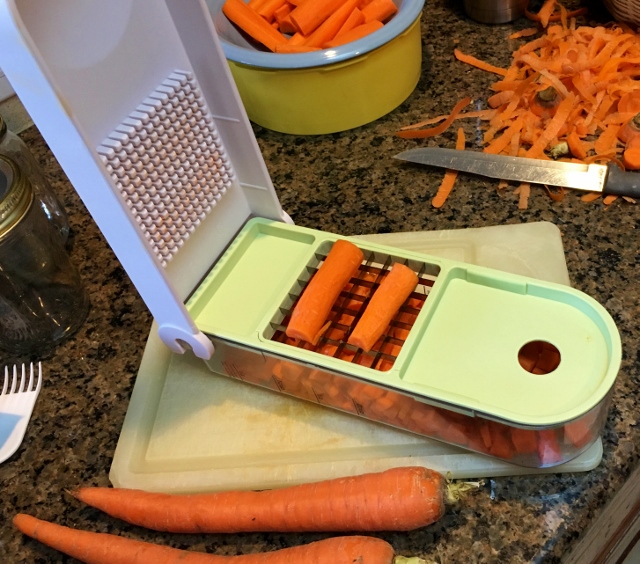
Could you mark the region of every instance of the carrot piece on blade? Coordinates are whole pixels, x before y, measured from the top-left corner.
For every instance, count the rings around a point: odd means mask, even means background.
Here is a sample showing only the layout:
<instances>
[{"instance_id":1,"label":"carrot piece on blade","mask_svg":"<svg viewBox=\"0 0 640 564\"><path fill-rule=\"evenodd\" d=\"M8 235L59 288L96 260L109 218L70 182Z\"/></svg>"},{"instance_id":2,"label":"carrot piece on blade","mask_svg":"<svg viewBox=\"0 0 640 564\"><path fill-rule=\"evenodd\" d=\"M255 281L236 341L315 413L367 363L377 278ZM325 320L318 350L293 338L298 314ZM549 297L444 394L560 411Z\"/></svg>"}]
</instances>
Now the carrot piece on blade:
<instances>
[{"instance_id":1,"label":"carrot piece on blade","mask_svg":"<svg viewBox=\"0 0 640 564\"><path fill-rule=\"evenodd\" d=\"M418 283L418 277L412 269L400 263L394 263L390 271L373 295L363 314L349 337L347 342L362 349L366 352L370 351L373 346L381 336L403 304L415 289Z\"/></svg>"},{"instance_id":2,"label":"carrot piece on blade","mask_svg":"<svg viewBox=\"0 0 640 564\"><path fill-rule=\"evenodd\" d=\"M364 257L363 253L356 245L345 240L336 240L326 258L316 273L309 282L293 310L286 332L287 337L297 338L310 342L315 342L319 332L325 323L334 303L345 286L356 273Z\"/></svg>"},{"instance_id":3,"label":"carrot piece on blade","mask_svg":"<svg viewBox=\"0 0 640 564\"><path fill-rule=\"evenodd\" d=\"M87 564L128 564L134 562L141 564L173 563L178 564L282 564L292 562L331 562L335 564L352 564L357 561L366 564L392 564L394 556L393 547L385 541L374 537L356 536L334 537L302 545L264 553L233 556L224 556L188 551L126 538L111 534L98 533L70 528L45 521L26 514L17 514L13 520L14 526L22 533L33 538L46 545Z\"/></svg>"},{"instance_id":4,"label":"carrot piece on blade","mask_svg":"<svg viewBox=\"0 0 640 564\"><path fill-rule=\"evenodd\" d=\"M284 532L309 532L406 531L426 526L438 520L444 514L447 485L443 475L429 469L415 466L395 468L381 472L334 479L271 490L255 491L236 491L185 495L165 494L114 488L80 488L72 493L77 499L110 515L130 523L154 530L177 533Z\"/></svg>"}]
</instances>

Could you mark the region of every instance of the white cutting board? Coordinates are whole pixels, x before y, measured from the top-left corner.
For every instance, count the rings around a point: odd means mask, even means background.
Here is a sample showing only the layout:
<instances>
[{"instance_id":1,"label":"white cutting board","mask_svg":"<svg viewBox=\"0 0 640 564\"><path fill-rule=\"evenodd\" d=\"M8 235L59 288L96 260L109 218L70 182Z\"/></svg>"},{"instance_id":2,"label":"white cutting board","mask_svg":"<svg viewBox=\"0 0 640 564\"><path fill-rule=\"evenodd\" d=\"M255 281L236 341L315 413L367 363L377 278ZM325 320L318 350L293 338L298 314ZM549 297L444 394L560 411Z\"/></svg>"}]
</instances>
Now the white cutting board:
<instances>
[{"instance_id":1,"label":"white cutting board","mask_svg":"<svg viewBox=\"0 0 640 564\"><path fill-rule=\"evenodd\" d=\"M246 384L210 372L203 362L192 355L177 355L170 352L157 337L155 323L148 340L110 471L110 480L114 486L177 493L238 489L263 489L408 465L424 465L458 479L524 474L588 471L598 465L602 456L602 444L600 440L578 458L563 465L545 470L523 468L310 403ZM553 282L569 284L569 280L560 233L556 226L547 222L436 232L418 232L361 236L366 240L507 271Z\"/></svg>"}]
</instances>

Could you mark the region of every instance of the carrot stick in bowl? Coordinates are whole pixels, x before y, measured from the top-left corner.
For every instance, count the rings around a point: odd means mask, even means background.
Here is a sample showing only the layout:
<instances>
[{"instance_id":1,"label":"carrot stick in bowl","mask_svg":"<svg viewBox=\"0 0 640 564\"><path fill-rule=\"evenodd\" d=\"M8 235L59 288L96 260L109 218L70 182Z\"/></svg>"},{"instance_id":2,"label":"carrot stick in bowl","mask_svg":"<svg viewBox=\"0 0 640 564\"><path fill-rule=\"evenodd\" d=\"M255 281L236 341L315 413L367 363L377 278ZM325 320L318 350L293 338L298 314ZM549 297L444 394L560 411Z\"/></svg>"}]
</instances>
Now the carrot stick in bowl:
<instances>
[{"instance_id":1,"label":"carrot stick in bowl","mask_svg":"<svg viewBox=\"0 0 640 564\"><path fill-rule=\"evenodd\" d=\"M340 239L335 242L323 263L309 282L293 311L286 332L287 337L297 338L313 343L324 325L334 303L345 286L356 273L364 257L362 251L355 245L348 241Z\"/></svg>"},{"instance_id":2,"label":"carrot stick in bowl","mask_svg":"<svg viewBox=\"0 0 640 564\"><path fill-rule=\"evenodd\" d=\"M304 3L294 9L291 13L291 19L300 32L305 35L309 35L317 28L334 12L343 4L345 0L313 0Z\"/></svg>"},{"instance_id":3,"label":"carrot stick in bowl","mask_svg":"<svg viewBox=\"0 0 640 564\"><path fill-rule=\"evenodd\" d=\"M363 349L365 352L369 352L373 346L380 337L400 308L416 287L418 283L418 277L410 268L400 263L394 263L390 272L384 279L373 295L362 316L348 339L348 343Z\"/></svg>"},{"instance_id":4,"label":"carrot stick in bowl","mask_svg":"<svg viewBox=\"0 0 640 564\"><path fill-rule=\"evenodd\" d=\"M383 27L383 23L377 20L373 20L371 21L360 25L353 28L349 31L337 36L332 40L325 43L324 48L333 48L361 38Z\"/></svg>"},{"instance_id":5,"label":"carrot stick in bowl","mask_svg":"<svg viewBox=\"0 0 640 564\"><path fill-rule=\"evenodd\" d=\"M351 564L358 561L364 564L392 564L394 557L394 548L384 540L373 537L361 536L346 536L329 538L303 545L267 552L233 556L225 556L188 551L122 537L113 534L99 533L75 529L48 522L26 514L19 514L14 517L13 524L20 532L80 561L91 564L123 564L135 562L139 564L236 564L282 564L292 562L331 562L337 564Z\"/></svg>"},{"instance_id":6,"label":"carrot stick in bowl","mask_svg":"<svg viewBox=\"0 0 640 564\"><path fill-rule=\"evenodd\" d=\"M222 8L222 10L226 17L254 39L261 43L271 51L275 51L276 45L286 43L287 39L251 8L241 0L226 0Z\"/></svg>"}]
</instances>

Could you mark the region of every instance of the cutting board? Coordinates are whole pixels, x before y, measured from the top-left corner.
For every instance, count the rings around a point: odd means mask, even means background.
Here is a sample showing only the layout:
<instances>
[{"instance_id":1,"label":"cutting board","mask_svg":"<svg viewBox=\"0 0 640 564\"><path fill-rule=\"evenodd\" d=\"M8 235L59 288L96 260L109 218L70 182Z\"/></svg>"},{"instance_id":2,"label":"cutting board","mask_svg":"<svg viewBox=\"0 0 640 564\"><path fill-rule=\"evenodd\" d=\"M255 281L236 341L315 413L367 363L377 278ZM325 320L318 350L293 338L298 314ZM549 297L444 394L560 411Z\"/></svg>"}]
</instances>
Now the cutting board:
<instances>
[{"instance_id":1,"label":"cutting board","mask_svg":"<svg viewBox=\"0 0 640 564\"><path fill-rule=\"evenodd\" d=\"M201 360L190 354L178 355L171 353L159 339L155 324L148 339L110 471L110 480L114 486L175 493L240 489L264 489L408 465L423 465L450 475L453 479L468 479L495 476L588 471L598 465L602 456L602 444L600 440L579 457L563 465L544 470L524 468L314 404L246 384L211 372ZM547 222L457 230L370 235L358 237L370 241L498 269L558 283L570 284L560 233L556 226Z\"/></svg>"}]
</instances>

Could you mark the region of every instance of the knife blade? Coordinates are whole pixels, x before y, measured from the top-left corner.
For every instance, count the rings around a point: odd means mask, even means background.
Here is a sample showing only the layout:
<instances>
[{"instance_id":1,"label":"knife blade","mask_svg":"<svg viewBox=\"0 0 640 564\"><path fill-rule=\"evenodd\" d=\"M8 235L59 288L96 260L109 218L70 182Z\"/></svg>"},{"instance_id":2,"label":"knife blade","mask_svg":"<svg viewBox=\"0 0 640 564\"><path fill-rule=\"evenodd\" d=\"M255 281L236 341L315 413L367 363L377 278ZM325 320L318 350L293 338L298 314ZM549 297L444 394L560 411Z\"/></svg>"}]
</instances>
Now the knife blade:
<instances>
[{"instance_id":1,"label":"knife blade","mask_svg":"<svg viewBox=\"0 0 640 564\"><path fill-rule=\"evenodd\" d=\"M474 151L427 147L411 149L395 155L394 158L414 163L459 171L496 179L542 184L613 195L626 196L640 199L640 174L621 170L617 165L586 164L496 155Z\"/></svg>"}]
</instances>

